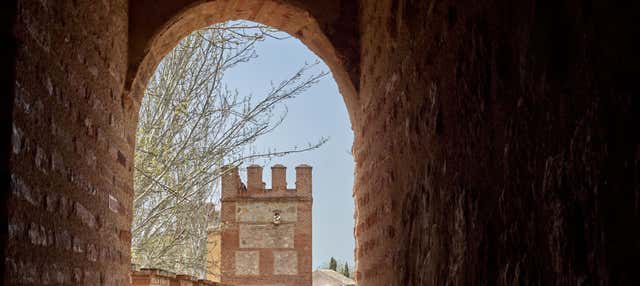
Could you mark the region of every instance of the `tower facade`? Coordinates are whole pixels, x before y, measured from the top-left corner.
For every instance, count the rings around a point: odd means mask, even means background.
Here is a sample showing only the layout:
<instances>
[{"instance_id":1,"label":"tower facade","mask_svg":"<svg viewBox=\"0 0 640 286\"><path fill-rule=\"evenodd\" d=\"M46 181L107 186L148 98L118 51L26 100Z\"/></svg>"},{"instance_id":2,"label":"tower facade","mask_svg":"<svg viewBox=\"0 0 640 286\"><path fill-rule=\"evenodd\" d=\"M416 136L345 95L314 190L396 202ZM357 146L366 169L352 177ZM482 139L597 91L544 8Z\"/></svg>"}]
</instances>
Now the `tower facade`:
<instances>
[{"instance_id":1,"label":"tower facade","mask_svg":"<svg viewBox=\"0 0 640 286\"><path fill-rule=\"evenodd\" d=\"M272 189L266 189L262 177L262 166L252 165L247 168L247 179L246 186L240 179L237 168L229 168L222 178L221 217L221 261L220 266L222 283L237 285L254 285L311 286L312 278L312 168L307 165L297 166L295 188L287 188L286 177L286 167L279 165L272 166Z\"/></svg>"}]
</instances>

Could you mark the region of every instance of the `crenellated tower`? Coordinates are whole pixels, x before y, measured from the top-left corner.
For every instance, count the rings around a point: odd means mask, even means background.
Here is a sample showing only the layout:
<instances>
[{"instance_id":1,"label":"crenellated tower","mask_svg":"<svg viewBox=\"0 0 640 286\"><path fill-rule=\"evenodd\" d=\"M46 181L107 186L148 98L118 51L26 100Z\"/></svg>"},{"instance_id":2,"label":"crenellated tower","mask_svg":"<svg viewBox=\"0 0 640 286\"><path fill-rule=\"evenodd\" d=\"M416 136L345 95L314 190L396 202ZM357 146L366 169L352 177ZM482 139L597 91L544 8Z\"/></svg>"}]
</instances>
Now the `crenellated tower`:
<instances>
[{"instance_id":1,"label":"crenellated tower","mask_svg":"<svg viewBox=\"0 0 640 286\"><path fill-rule=\"evenodd\" d=\"M221 217L221 261L220 266L221 282L234 285L274 285L311 286L312 258L312 169L308 164L296 166L296 177L295 188L288 188L286 180L286 167L282 165L271 166L272 177L271 188L268 189L262 179L263 168L258 165L252 165L247 168L247 181L245 185L241 180L236 167L229 167L222 178Z\"/></svg>"}]
</instances>

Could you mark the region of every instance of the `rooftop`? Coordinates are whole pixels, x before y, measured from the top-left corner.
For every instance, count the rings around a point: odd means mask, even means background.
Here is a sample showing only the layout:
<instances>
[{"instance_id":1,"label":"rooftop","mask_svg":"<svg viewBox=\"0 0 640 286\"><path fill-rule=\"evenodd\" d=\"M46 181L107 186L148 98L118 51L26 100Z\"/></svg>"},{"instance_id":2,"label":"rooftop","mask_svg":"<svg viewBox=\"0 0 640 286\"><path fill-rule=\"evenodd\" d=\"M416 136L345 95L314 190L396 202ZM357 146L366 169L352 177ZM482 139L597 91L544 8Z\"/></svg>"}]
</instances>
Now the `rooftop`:
<instances>
[{"instance_id":1,"label":"rooftop","mask_svg":"<svg viewBox=\"0 0 640 286\"><path fill-rule=\"evenodd\" d=\"M313 286L355 286L356 284L354 280L343 275L333 270L327 269L318 269L313 272L312 276Z\"/></svg>"}]
</instances>

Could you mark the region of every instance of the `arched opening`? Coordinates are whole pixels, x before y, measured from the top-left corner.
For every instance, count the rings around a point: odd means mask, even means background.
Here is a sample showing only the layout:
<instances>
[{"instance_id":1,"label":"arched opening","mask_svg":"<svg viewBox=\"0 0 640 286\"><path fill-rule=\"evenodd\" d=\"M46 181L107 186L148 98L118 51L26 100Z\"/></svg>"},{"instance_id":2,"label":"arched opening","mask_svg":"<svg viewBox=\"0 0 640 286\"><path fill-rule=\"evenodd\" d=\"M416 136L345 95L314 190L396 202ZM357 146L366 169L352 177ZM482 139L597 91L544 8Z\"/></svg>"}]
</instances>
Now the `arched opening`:
<instances>
[{"instance_id":1,"label":"arched opening","mask_svg":"<svg viewBox=\"0 0 640 286\"><path fill-rule=\"evenodd\" d=\"M136 114L140 104L146 83L163 56L171 50L188 32L215 23L222 22L228 19L241 19L246 18L269 25L271 23L277 23L271 25L298 38L310 49L321 57L331 70L343 96L348 109L350 103L354 104L356 98L354 89L345 71L330 44L318 29L316 22L311 19L308 13L303 13L295 8L275 2L265 1L253 16L247 16L250 10L234 9L237 14L228 14L224 16L218 15L220 6L224 1L216 1L191 7L176 17L176 21L166 26L153 38L148 51L144 56L137 69L129 72L135 75L131 80L127 90L128 109L131 115ZM259 21L262 14L267 13L264 9L271 12L264 21ZM287 23L283 20L275 21L276 15L296 24ZM353 119L353 113L349 113ZM207 14L207 10L212 14Z\"/></svg>"},{"instance_id":2,"label":"arched opening","mask_svg":"<svg viewBox=\"0 0 640 286\"><path fill-rule=\"evenodd\" d=\"M326 63L330 70L343 96L352 121L356 113L357 91L350 75L345 67L344 61L320 27L318 23L309 12L290 4L279 1L271 0L240 1L234 0L216 0L214 1L205 1L182 7L166 21L153 28L152 34L129 55L130 61L125 82L125 94L134 102L139 102L143 94L146 83L160 61L179 41L194 30L230 20L245 20L257 22L287 33L297 38Z\"/></svg>"},{"instance_id":3,"label":"arched opening","mask_svg":"<svg viewBox=\"0 0 640 286\"><path fill-rule=\"evenodd\" d=\"M638 284L632 261L640 257L636 234L628 230L640 220L638 110L636 75L638 58L633 35L637 34L637 4L611 5L605 1L574 1L556 4L551 1L482 1L272 0L130 0L70 1L8 1L3 38L7 41L5 95L0 100L4 119L1 181L4 188L0 240L5 256L0 263L4 285L127 285L129 269L132 164L138 90L154 66L148 58L156 40L176 23L215 14L211 10L191 11L191 7L221 4L216 13L245 19L281 19L270 25L282 28L291 19L263 7L283 6L310 12L349 76L335 76L349 80L359 95L352 97L343 91L348 103L356 138L354 149L358 170L356 179L358 283L369 285L471 284L479 280L491 285L535 284ZM252 11L241 17L239 11Z\"/></svg>"}]
</instances>

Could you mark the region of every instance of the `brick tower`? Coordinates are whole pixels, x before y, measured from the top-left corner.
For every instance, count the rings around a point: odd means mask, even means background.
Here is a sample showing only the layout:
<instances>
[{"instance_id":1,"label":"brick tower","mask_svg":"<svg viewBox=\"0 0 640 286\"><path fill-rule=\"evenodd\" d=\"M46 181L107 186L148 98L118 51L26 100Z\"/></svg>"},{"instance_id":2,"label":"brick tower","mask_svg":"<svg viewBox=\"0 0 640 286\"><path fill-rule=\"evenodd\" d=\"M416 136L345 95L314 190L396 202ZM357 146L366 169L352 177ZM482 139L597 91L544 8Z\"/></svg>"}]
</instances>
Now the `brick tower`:
<instances>
[{"instance_id":1,"label":"brick tower","mask_svg":"<svg viewBox=\"0 0 640 286\"><path fill-rule=\"evenodd\" d=\"M286 181L286 167L279 165L272 166L272 189L266 189L262 177L262 167L253 164L247 168L247 182L246 187L240 180L237 168L229 169L222 179L221 216L221 282L234 285L266 285L311 286L312 282L312 227L312 168L307 165L296 166L296 189L288 189Z\"/></svg>"}]
</instances>

